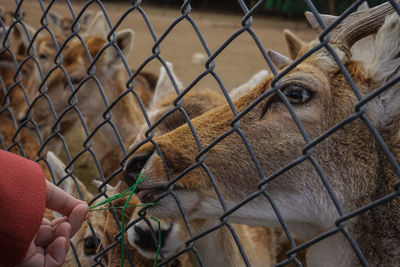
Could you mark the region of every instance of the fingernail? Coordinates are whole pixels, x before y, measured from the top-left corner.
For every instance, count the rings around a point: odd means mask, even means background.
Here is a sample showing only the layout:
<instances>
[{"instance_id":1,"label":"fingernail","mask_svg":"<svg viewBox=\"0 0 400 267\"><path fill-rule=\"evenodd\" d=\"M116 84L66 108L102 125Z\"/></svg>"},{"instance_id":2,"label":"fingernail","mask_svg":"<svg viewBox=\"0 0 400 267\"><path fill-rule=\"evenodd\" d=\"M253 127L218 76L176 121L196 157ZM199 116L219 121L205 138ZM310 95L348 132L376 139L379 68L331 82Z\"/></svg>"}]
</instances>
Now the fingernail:
<instances>
[{"instance_id":1,"label":"fingernail","mask_svg":"<svg viewBox=\"0 0 400 267\"><path fill-rule=\"evenodd\" d=\"M89 213L86 213L85 218L84 216L84 220L88 220L89 218Z\"/></svg>"}]
</instances>

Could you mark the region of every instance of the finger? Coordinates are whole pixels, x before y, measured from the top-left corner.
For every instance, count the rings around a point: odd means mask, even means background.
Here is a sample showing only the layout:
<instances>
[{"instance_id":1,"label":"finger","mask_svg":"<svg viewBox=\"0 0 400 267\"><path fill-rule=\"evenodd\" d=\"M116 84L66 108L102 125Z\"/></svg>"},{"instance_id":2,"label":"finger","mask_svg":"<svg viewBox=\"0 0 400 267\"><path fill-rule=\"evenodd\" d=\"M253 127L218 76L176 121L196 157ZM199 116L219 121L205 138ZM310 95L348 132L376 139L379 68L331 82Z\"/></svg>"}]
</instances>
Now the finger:
<instances>
[{"instance_id":1,"label":"finger","mask_svg":"<svg viewBox=\"0 0 400 267\"><path fill-rule=\"evenodd\" d=\"M60 224L55 228L53 228L54 230L54 239L55 239L61 236L65 237L68 241L69 241L71 234L71 224L67 221ZM68 250L70 246L70 242L67 242L67 246L66 244L67 250Z\"/></svg>"},{"instance_id":2,"label":"finger","mask_svg":"<svg viewBox=\"0 0 400 267\"><path fill-rule=\"evenodd\" d=\"M58 227L56 226L64 222L67 222L68 220L68 218L66 217L61 217L56 219L55 219L51 222L51 226L54 228Z\"/></svg>"},{"instance_id":3,"label":"finger","mask_svg":"<svg viewBox=\"0 0 400 267\"><path fill-rule=\"evenodd\" d=\"M39 228L37 232L37 235L35 241L36 246L38 246L44 248L45 248L54 240L53 229L51 226L52 225L44 225L42 224Z\"/></svg>"},{"instance_id":4,"label":"finger","mask_svg":"<svg viewBox=\"0 0 400 267\"><path fill-rule=\"evenodd\" d=\"M42 225L51 225L51 221L46 218L43 218L42 221Z\"/></svg>"},{"instance_id":5,"label":"finger","mask_svg":"<svg viewBox=\"0 0 400 267\"><path fill-rule=\"evenodd\" d=\"M68 216L74 208L75 207L80 204L85 203L87 206L87 203L83 201L76 199L64 191L62 189L47 181L46 182L46 207L50 209L58 212L65 216Z\"/></svg>"},{"instance_id":6,"label":"finger","mask_svg":"<svg viewBox=\"0 0 400 267\"><path fill-rule=\"evenodd\" d=\"M60 223L56 228L53 228L54 232L54 239L56 239L61 236L67 238L65 239L69 239L70 238L71 230L71 224L68 222L62 222L64 223Z\"/></svg>"},{"instance_id":7,"label":"finger","mask_svg":"<svg viewBox=\"0 0 400 267\"><path fill-rule=\"evenodd\" d=\"M34 241L32 241L23 261L17 266L19 267L38 266L43 266L44 258L43 254L37 253L37 249L35 243L34 245Z\"/></svg>"},{"instance_id":8,"label":"finger","mask_svg":"<svg viewBox=\"0 0 400 267\"><path fill-rule=\"evenodd\" d=\"M36 254L42 254L44 258L45 250L43 247L36 246Z\"/></svg>"},{"instance_id":9,"label":"finger","mask_svg":"<svg viewBox=\"0 0 400 267\"><path fill-rule=\"evenodd\" d=\"M49 245L50 246L46 249L46 253L44 259L44 266L47 267L56 267L61 266L64 262L67 250L66 246L68 241L64 236L59 236L61 237L56 238L53 243Z\"/></svg>"},{"instance_id":10,"label":"finger","mask_svg":"<svg viewBox=\"0 0 400 267\"><path fill-rule=\"evenodd\" d=\"M68 215L68 221L70 222L71 226L71 236L72 238L79 229L84 221L88 219L88 212L89 208L87 204L80 204L73 209L70 215L69 217Z\"/></svg>"},{"instance_id":11,"label":"finger","mask_svg":"<svg viewBox=\"0 0 400 267\"><path fill-rule=\"evenodd\" d=\"M16 267L27 267L40 266L44 266L44 260L45 262L44 255L42 254L37 253L37 254L32 255L29 259L25 260Z\"/></svg>"}]
</instances>

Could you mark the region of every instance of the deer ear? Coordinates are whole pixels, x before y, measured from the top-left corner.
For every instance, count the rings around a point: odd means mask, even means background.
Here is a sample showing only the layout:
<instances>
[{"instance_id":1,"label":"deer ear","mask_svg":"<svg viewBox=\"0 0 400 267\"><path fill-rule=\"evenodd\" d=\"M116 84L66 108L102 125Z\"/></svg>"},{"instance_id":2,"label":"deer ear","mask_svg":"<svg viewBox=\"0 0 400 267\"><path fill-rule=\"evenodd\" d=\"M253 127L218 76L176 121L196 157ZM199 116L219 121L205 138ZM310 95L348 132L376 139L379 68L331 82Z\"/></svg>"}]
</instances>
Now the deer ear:
<instances>
[{"instance_id":1,"label":"deer ear","mask_svg":"<svg viewBox=\"0 0 400 267\"><path fill-rule=\"evenodd\" d=\"M371 63L375 56L375 34L373 34L361 39L361 40L357 41L350 49L352 56L352 60L357 60L363 62L364 66L368 66L372 64ZM368 3L365 1L358 7L357 11L360 11L369 9Z\"/></svg>"},{"instance_id":2,"label":"deer ear","mask_svg":"<svg viewBox=\"0 0 400 267\"><path fill-rule=\"evenodd\" d=\"M354 44L350 49L352 55L352 59L355 60L363 62L364 66L366 66L366 67L370 66L375 56L375 35L370 35L366 37L361 39Z\"/></svg>"},{"instance_id":3,"label":"deer ear","mask_svg":"<svg viewBox=\"0 0 400 267\"><path fill-rule=\"evenodd\" d=\"M54 180L58 183L62 179L68 175L65 171L65 165L53 152L49 151L47 154L46 158L50 171L53 175ZM74 181L71 177L68 177L58 186L62 189L69 194L78 199L81 199L77 188L78 185L85 199L88 195L87 189L81 181L75 177L77 183L76 185ZM62 215L54 211L54 217L62 217Z\"/></svg>"},{"instance_id":4,"label":"deer ear","mask_svg":"<svg viewBox=\"0 0 400 267\"><path fill-rule=\"evenodd\" d=\"M116 43L123 53L127 56L129 55L132 49L134 41L135 33L133 30L129 29L125 29L116 33Z\"/></svg>"},{"instance_id":5,"label":"deer ear","mask_svg":"<svg viewBox=\"0 0 400 267\"><path fill-rule=\"evenodd\" d=\"M254 88L260 83L268 76L269 72L268 70L260 70L260 71L253 75L250 79L250 80L238 87L233 89L229 94L232 99L237 99L245 94L249 91Z\"/></svg>"},{"instance_id":6,"label":"deer ear","mask_svg":"<svg viewBox=\"0 0 400 267\"><path fill-rule=\"evenodd\" d=\"M0 30L0 43L1 45L4 41L7 30L8 32L8 27L1 27Z\"/></svg>"},{"instance_id":7,"label":"deer ear","mask_svg":"<svg viewBox=\"0 0 400 267\"><path fill-rule=\"evenodd\" d=\"M123 53L124 57L128 57L132 49L134 41L133 42L135 34L133 30L129 29L125 29L116 33L116 38L115 43ZM120 55L119 51L113 47L109 47L108 50L106 57L106 65L110 68L108 69L118 68L121 66L121 62Z\"/></svg>"},{"instance_id":8,"label":"deer ear","mask_svg":"<svg viewBox=\"0 0 400 267\"><path fill-rule=\"evenodd\" d=\"M369 6L367 1L365 1L360 5L359 6L357 9L357 11L360 11L369 9Z\"/></svg>"},{"instance_id":9,"label":"deer ear","mask_svg":"<svg viewBox=\"0 0 400 267\"><path fill-rule=\"evenodd\" d=\"M83 198L87 198L89 194L85 185L76 177L68 177L63 180L59 186L62 189L76 198L80 200L80 195L77 189L78 185L83 197ZM65 170L65 165L53 152L49 151L46 157L48 165L51 170L54 179L56 183L60 182L64 177L69 176Z\"/></svg>"},{"instance_id":10,"label":"deer ear","mask_svg":"<svg viewBox=\"0 0 400 267\"><path fill-rule=\"evenodd\" d=\"M1 18L4 24L5 24L4 12L5 10L3 5L0 5L0 20Z\"/></svg>"},{"instance_id":11,"label":"deer ear","mask_svg":"<svg viewBox=\"0 0 400 267\"><path fill-rule=\"evenodd\" d=\"M110 31L109 25L108 25L103 13L100 10L93 19L89 25L86 31L83 35L84 38L91 36L106 37Z\"/></svg>"},{"instance_id":12,"label":"deer ear","mask_svg":"<svg viewBox=\"0 0 400 267\"><path fill-rule=\"evenodd\" d=\"M12 30L12 34L16 43L15 42L14 46L17 47L17 54L20 55L26 55L28 46L29 46L30 42L30 40L35 32L34 28L28 24L24 23L25 29L20 23L16 23L13 27ZM24 30L26 29L27 31Z\"/></svg>"},{"instance_id":13,"label":"deer ear","mask_svg":"<svg viewBox=\"0 0 400 267\"><path fill-rule=\"evenodd\" d=\"M87 10L82 16L80 20L80 24L83 26L85 26L89 24L90 20L93 16L93 12L91 10Z\"/></svg>"},{"instance_id":14,"label":"deer ear","mask_svg":"<svg viewBox=\"0 0 400 267\"><path fill-rule=\"evenodd\" d=\"M107 195L109 196L113 196L119 193L123 192L124 188L125 189L121 181L117 181L119 182L114 186L112 186L108 184L106 184L107 191ZM128 197L124 197L122 198L118 198L113 200L113 202L112 202L114 206L122 207L126 204L127 198ZM139 199L134 195L132 195L130 200L129 205L135 205L139 204ZM125 211L125 216L129 218L131 217L133 212L136 209L131 207ZM99 180L95 179L91 181L92 184L98 188L100 188L100 186L104 183ZM122 218L122 214L120 210L116 210L118 218L121 220Z\"/></svg>"},{"instance_id":15,"label":"deer ear","mask_svg":"<svg viewBox=\"0 0 400 267\"><path fill-rule=\"evenodd\" d=\"M284 29L284 36L289 49L290 57L293 59L295 59L305 44L300 38L291 31L287 29Z\"/></svg>"},{"instance_id":16,"label":"deer ear","mask_svg":"<svg viewBox=\"0 0 400 267\"><path fill-rule=\"evenodd\" d=\"M54 11L49 11L48 15L47 16L48 19L51 24L54 24L55 27L57 27L57 29L61 30L61 19L62 19L60 14Z\"/></svg>"},{"instance_id":17,"label":"deer ear","mask_svg":"<svg viewBox=\"0 0 400 267\"><path fill-rule=\"evenodd\" d=\"M273 50L268 50L267 53L269 56L272 62L275 66L278 69L282 69L293 62L293 60Z\"/></svg>"},{"instance_id":18,"label":"deer ear","mask_svg":"<svg viewBox=\"0 0 400 267\"><path fill-rule=\"evenodd\" d=\"M172 63L166 61L167 67L171 75L171 77L169 76L167 71L163 65L160 69L160 72L153 97L151 107L153 107L160 101L167 96L172 95L176 95L175 87L174 86L172 80L173 80L178 88L179 89L183 88L183 85L174 72L173 65Z\"/></svg>"},{"instance_id":19,"label":"deer ear","mask_svg":"<svg viewBox=\"0 0 400 267\"><path fill-rule=\"evenodd\" d=\"M114 186L112 186L108 184L106 184L107 190L107 194L110 195L114 195L122 192L122 186L123 188L121 181L117 181L119 182ZM100 187L103 183L102 181L95 179L94 178L91 182L96 188L100 188Z\"/></svg>"},{"instance_id":20,"label":"deer ear","mask_svg":"<svg viewBox=\"0 0 400 267\"><path fill-rule=\"evenodd\" d=\"M316 34L319 35L323 30L321 26L317 20L312 12L307 11L306 13L305 11L305 16L310 25ZM338 17L336 16L323 14L319 14L322 19L327 27L333 23Z\"/></svg>"},{"instance_id":21,"label":"deer ear","mask_svg":"<svg viewBox=\"0 0 400 267\"><path fill-rule=\"evenodd\" d=\"M68 175L65 170L65 165L53 152L49 151L47 154L47 161L54 177L53 177L56 183L60 182L62 179ZM75 185L72 179L71 178L67 178L58 186L71 195L74 191Z\"/></svg>"},{"instance_id":22,"label":"deer ear","mask_svg":"<svg viewBox=\"0 0 400 267\"><path fill-rule=\"evenodd\" d=\"M395 11L394 14L387 16L384 23L377 33L375 42L376 54L370 68L371 77L381 86L399 78L400 74L400 17ZM398 82L379 95L379 96L370 101L368 108L369 113L378 128L383 128L389 125L400 116L400 83Z\"/></svg>"}]
</instances>

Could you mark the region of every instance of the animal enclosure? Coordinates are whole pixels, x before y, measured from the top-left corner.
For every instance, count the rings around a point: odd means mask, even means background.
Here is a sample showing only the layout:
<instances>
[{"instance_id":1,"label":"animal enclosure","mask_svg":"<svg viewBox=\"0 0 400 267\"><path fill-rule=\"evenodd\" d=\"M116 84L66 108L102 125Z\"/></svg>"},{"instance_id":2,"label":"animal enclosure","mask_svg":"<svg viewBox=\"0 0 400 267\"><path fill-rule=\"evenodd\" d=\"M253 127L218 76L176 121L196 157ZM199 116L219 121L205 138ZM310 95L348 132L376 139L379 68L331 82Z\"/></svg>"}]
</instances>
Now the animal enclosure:
<instances>
[{"instance_id":1,"label":"animal enclosure","mask_svg":"<svg viewBox=\"0 0 400 267\"><path fill-rule=\"evenodd\" d=\"M399 241L400 226L400 178L398 134L398 107L400 36L400 1L389 1L380 6L362 9L366 1L355 1L338 17L321 15L310 0L304 0L310 11L306 16L311 26L301 20L293 22L261 16L258 11L266 1L231 1L242 9L242 14L203 14L192 11L191 1L183 1L179 10L163 9L137 1L115 3L96 1L86 2L17 0L2 3L0 25L0 147L36 161L44 168L47 178L68 192L94 205L128 189L143 172L144 178L126 210L126 199L118 199L103 210L93 211L88 221L71 241L71 248L66 261L67 266L210 266L219 262L208 251L234 261L218 263L225 266L316 266L321 251L329 250L326 266L338 266L337 260L343 260L343 266L395 266L399 261L399 246L384 246L375 238L384 236L383 244ZM345 251L346 256L332 261L338 246Z\"/></svg>"}]
</instances>

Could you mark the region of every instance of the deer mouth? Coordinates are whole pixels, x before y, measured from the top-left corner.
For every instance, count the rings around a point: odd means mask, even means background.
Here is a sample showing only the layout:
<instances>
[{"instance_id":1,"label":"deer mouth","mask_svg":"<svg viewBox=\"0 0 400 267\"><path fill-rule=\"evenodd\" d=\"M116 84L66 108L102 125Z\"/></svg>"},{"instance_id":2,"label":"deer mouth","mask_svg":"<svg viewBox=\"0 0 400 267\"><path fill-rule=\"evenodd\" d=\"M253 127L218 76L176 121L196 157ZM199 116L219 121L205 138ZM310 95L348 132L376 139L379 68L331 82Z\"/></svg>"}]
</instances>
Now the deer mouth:
<instances>
[{"instance_id":1,"label":"deer mouth","mask_svg":"<svg viewBox=\"0 0 400 267\"><path fill-rule=\"evenodd\" d=\"M139 198L141 202L146 204L147 203L154 202L159 199L162 194L166 192L167 192L167 188L163 186L155 186L157 187L147 188L137 188L136 196Z\"/></svg>"},{"instance_id":2,"label":"deer mouth","mask_svg":"<svg viewBox=\"0 0 400 267\"><path fill-rule=\"evenodd\" d=\"M136 190L136 195L140 200L143 204L145 204L158 201L165 197L166 195L170 193L170 191L166 185L157 185L157 186L145 188L141 188L137 187ZM185 189L182 186L175 184L173 190L173 192L177 192Z\"/></svg>"}]
</instances>

